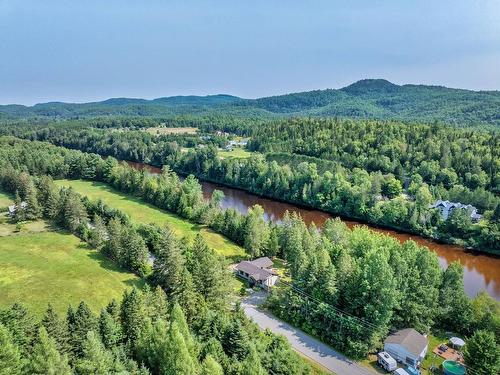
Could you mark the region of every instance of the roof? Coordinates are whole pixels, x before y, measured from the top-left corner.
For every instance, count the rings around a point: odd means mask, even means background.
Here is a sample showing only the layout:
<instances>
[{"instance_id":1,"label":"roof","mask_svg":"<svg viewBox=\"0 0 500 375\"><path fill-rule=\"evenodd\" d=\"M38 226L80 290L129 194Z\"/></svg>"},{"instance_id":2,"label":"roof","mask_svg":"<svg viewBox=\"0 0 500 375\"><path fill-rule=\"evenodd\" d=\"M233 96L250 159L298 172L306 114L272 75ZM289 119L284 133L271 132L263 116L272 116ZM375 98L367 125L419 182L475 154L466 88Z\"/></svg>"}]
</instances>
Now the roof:
<instances>
[{"instance_id":1,"label":"roof","mask_svg":"<svg viewBox=\"0 0 500 375\"><path fill-rule=\"evenodd\" d=\"M250 277L257 281L261 280L263 281L268 279L269 277L274 275L274 273L266 269L264 269L260 268L251 262L249 261L243 261L236 265L236 270L240 270L249 274Z\"/></svg>"},{"instance_id":2,"label":"roof","mask_svg":"<svg viewBox=\"0 0 500 375\"><path fill-rule=\"evenodd\" d=\"M403 346L409 352L416 356L419 356L428 344L427 338L419 333L415 330L411 328L400 330L389 336L388 336L384 342L384 344L398 344Z\"/></svg>"},{"instance_id":3,"label":"roof","mask_svg":"<svg viewBox=\"0 0 500 375\"><path fill-rule=\"evenodd\" d=\"M270 258L266 257L261 257L249 262L260 268L269 268L273 266L273 262Z\"/></svg>"},{"instance_id":4,"label":"roof","mask_svg":"<svg viewBox=\"0 0 500 375\"><path fill-rule=\"evenodd\" d=\"M431 208L443 207L447 209L455 208L468 209L476 210L476 208L470 204L466 205L463 204L459 202L453 202L446 200L437 200L432 206L431 204Z\"/></svg>"},{"instance_id":5,"label":"roof","mask_svg":"<svg viewBox=\"0 0 500 375\"><path fill-rule=\"evenodd\" d=\"M401 368L399 368L394 371L394 375L409 375L408 372Z\"/></svg>"}]
</instances>

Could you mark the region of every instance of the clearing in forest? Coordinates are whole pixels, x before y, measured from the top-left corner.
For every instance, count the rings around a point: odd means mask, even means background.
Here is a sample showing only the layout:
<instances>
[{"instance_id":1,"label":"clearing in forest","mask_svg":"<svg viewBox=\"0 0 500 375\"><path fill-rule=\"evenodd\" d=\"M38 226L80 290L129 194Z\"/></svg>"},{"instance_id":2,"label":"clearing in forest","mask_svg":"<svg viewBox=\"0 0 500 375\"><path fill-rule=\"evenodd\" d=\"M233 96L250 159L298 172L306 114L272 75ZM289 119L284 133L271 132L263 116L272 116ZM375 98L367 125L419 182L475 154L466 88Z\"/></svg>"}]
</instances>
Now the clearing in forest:
<instances>
[{"instance_id":1,"label":"clearing in forest","mask_svg":"<svg viewBox=\"0 0 500 375\"><path fill-rule=\"evenodd\" d=\"M145 202L138 198L131 195L119 192L108 185L104 183L80 180L58 180L54 182L59 186L70 186L77 192L93 200L100 199L109 206L124 212L135 222L147 224L152 223L162 226L166 224L180 237L194 238L197 233L201 233L209 246L234 262L247 257L244 249L223 236L202 225L194 224L174 214L158 208Z\"/></svg>"},{"instance_id":2,"label":"clearing in forest","mask_svg":"<svg viewBox=\"0 0 500 375\"><path fill-rule=\"evenodd\" d=\"M196 134L197 132L197 128L191 127L153 127L149 128L146 128L145 131L153 135L158 135L179 134Z\"/></svg>"},{"instance_id":3,"label":"clearing in forest","mask_svg":"<svg viewBox=\"0 0 500 375\"><path fill-rule=\"evenodd\" d=\"M43 315L49 301L60 314L66 313L69 303L75 307L83 300L97 313L103 307L107 305L112 298L121 299L124 290L135 285L141 288L144 283L141 279L131 273L122 270L96 250L89 249L87 245L75 236L66 232L54 231L46 231L34 232L24 226L20 231L0 238L0 307L5 308L16 302L21 302L37 315ZM50 225L37 225L36 228L46 228ZM7 225L0 222L0 227Z\"/></svg>"}]
</instances>

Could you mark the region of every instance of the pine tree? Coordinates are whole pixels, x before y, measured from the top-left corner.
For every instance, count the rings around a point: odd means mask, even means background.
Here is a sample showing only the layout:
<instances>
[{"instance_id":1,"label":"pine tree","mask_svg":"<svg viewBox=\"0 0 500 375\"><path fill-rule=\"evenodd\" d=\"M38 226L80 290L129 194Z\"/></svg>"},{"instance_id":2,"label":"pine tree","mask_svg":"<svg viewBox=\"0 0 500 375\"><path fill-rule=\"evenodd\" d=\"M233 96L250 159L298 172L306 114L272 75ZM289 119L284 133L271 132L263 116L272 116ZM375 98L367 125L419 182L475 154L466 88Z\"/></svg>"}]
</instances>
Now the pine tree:
<instances>
[{"instance_id":1,"label":"pine tree","mask_svg":"<svg viewBox=\"0 0 500 375\"><path fill-rule=\"evenodd\" d=\"M62 224L66 226L70 231L75 232L79 226L87 221L87 212L79 196L71 189L69 189L65 198L62 212L63 216L63 220Z\"/></svg>"},{"instance_id":2,"label":"pine tree","mask_svg":"<svg viewBox=\"0 0 500 375\"><path fill-rule=\"evenodd\" d=\"M0 323L0 375L18 375L22 374L23 364L21 357L20 351L14 343L10 332L5 326Z\"/></svg>"},{"instance_id":3,"label":"pine tree","mask_svg":"<svg viewBox=\"0 0 500 375\"><path fill-rule=\"evenodd\" d=\"M225 305L225 301L229 292L228 287L230 284L228 281L228 275L223 261L220 261L218 257L212 249L208 247L202 236L198 234L195 239L192 251L191 272L196 291L201 294L210 305L215 308L223 308Z\"/></svg>"},{"instance_id":4,"label":"pine tree","mask_svg":"<svg viewBox=\"0 0 500 375\"><path fill-rule=\"evenodd\" d=\"M71 323L68 324L68 327L70 335L70 342L72 347L72 351L77 358L83 354L82 350L82 346L83 342L87 339L87 334L90 330L96 332L98 328L97 320L96 318L88 306L82 301L79 305L75 313Z\"/></svg>"},{"instance_id":5,"label":"pine tree","mask_svg":"<svg viewBox=\"0 0 500 375\"><path fill-rule=\"evenodd\" d=\"M182 278L182 274L184 267L185 260L181 250L181 247L172 231L166 228L161 231L159 240L154 245L155 258L153 267L154 271L153 275L156 283L162 287L166 291L168 295L174 296L178 293L178 289Z\"/></svg>"},{"instance_id":6,"label":"pine tree","mask_svg":"<svg viewBox=\"0 0 500 375\"><path fill-rule=\"evenodd\" d=\"M131 228L126 228L122 241L122 247L123 251L126 255L121 257L120 261L122 265L140 276L144 276L147 270L148 252L147 248L143 239L136 231Z\"/></svg>"},{"instance_id":7,"label":"pine tree","mask_svg":"<svg viewBox=\"0 0 500 375\"><path fill-rule=\"evenodd\" d=\"M108 240L104 252L112 259L119 262L122 257L123 250L122 241L123 230L123 226L118 218L114 218L109 221L107 228L108 236Z\"/></svg>"},{"instance_id":8,"label":"pine tree","mask_svg":"<svg viewBox=\"0 0 500 375\"><path fill-rule=\"evenodd\" d=\"M110 373L114 365L113 355L105 349L97 334L93 331L89 331L86 335L85 339L82 343L82 353L81 358L76 363L75 367L78 374L85 375L106 375Z\"/></svg>"},{"instance_id":9,"label":"pine tree","mask_svg":"<svg viewBox=\"0 0 500 375\"><path fill-rule=\"evenodd\" d=\"M201 375L223 375L224 373L222 368L220 364L216 361L209 355L207 355L204 360L202 364Z\"/></svg>"},{"instance_id":10,"label":"pine tree","mask_svg":"<svg viewBox=\"0 0 500 375\"><path fill-rule=\"evenodd\" d=\"M107 349L111 350L115 348L120 343L121 339L121 326L115 320L107 311L103 309L99 317L99 331L102 342Z\"/></svg>"},{"instance_id":11,"label":"pine tree","mask_svg":"<svg viewBox=\"0 0 500 375\"><path fill-rule=\"evenodd\" d=\"M244 328L239 320L234 320L230 327L228 327L223 344L225 352L229 355L234 357L238 360L242 360L248 355L249 351L249 340L248 335Z\"/></svg>"},{"instance_id":12,"label":"pine tree","mask_svg":"<svg viewBox=\"0 0 500 375\"><path fill-rule=\"evenodd\" d=\"M29 361L28 370L29 374L50 375L70 375L72 372L66 356L61 356L57 349L56 341L50 337L44 327L41 327L38 332L38 339L34 346L32 354Z\"/></svg>"},{"instance_id":13,"label":"pine tree","mask_svg":"<svg viewBox=\"0 0 500 375\"><path fill-rule=\"evenodd\" d=\"M133 346L137 341L141 335L141 333L148 324L148 319L143 297L140 291L134 287L130 292L125 291L121 305L120 318L124 335L124 339L129 342L129 344Z\"/></svg>"},{"instance_id":14,"label":"pine tree","mask_svg":"<svg viewBox=\"0 0 500 375\"><path fill-rule=\"evenodd\" d=\"M35 220L41 217L41 209L38 202L36 189L32 183L30 187L27 191L26 198L26 206L25 211L26 219L29 220Z\"/></svg>"},{"instance_id":15,"label":"pine tree","mask_svg":"<svg viewBox=\"0 0 500 375\"><path fill-rule=\"evenodd\" d=\"M112 317L116 322L119 322L120 320L120 305L117 303L116 299L113 298L110 303L106 306L106 310Z\"/></svg>"},{"instance_id":16,"label":"pine tree","mask_svg":"<svg viewBox=\"0 0 500 375\"><path fill-rule=\"evenodd\" d=\"M171 321L169 329L167 347L167 356L166 361L162 363L162 373L166 375L193 375L197 373L198 365L196 358L191 354L185 339L177 322Z\"/></svg>"},{"instance_id":17,"label":"pine tree","mask_svg":"<svg viewBox=\"0 0 500 375\"><path fill-rule=\"evenodd\" d=\"M177 328L183 337L186 346L190 353L193 357L197 357L197 349L196 344L190 332L184 313L181 308L179 304L174 303L170 315L170 325L174 324Z\"/></svg>"},{"instance_id":18,"label":"pine tree","mask_svg":"<svg viewBox=\"0 0 500 375\"><path fill-rule=\"evenodd\" d=\"M30 351L34 340L36 336L36 322L32 314L22 305L16 302L11 308L5 311L3 315L0 315L0 323L3 323L11 333L14 343L20 351L22 356L25 357Z\"/></svg>"},{"instance_id":19,"label":"pine tree","mask_svg":"<svg viewBox=\"0 0 500 375\"><path fill-rule=\"evenodd\" d=\"M16 222L21 222L26 220L26 211L24 205L23 207L23 202L20 197L19 192L16 190L14 202L14 213L13 220Z\"/></svg>"},{"instance_id":20,"label":"pine tree","mask_svg":"<svg viewBox=\"0 0 500 375\"><path fill-rule=\"evenodd\" d=\"M62 354L65 354L70 352L71 347L69 343L69 336L66 322L61 320L56 312L53 308L51 304L49 304L45 314L41 322L47 333L50 337L56 341L58 351Z\"/></svg>"},{"instance_id":21,"label":"pine tree","mask_svg":"<svg viewBox=\"0 0 500 375\"><path fill-rule=\"evenodd\" d=\"M168 337L168 331L166 323L161 319L159 319L152 324L149 324L144 333L140 338L137 344L137 359L144 363L155 373L161 373L162 366L168 359L167 347Z\"/></svg>"}]
</instances>

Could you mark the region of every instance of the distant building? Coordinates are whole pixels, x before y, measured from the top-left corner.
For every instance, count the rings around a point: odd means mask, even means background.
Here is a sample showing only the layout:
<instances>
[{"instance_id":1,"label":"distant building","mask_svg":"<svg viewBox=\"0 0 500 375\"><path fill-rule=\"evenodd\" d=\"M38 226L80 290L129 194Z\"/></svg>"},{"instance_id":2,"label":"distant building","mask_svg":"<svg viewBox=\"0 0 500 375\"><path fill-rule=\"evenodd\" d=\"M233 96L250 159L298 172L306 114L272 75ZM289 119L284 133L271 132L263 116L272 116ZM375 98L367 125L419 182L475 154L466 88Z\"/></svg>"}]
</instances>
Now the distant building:
<instances>
[{"instance_id":1,"label":"distant building","mask_svg":"<svg viewBox=\"0 0 500 375\"><path fill-rule=\"evenodd\" d=\"M479 221L483 216L478 213L477 208L471 205L465 205L461 203L457 202L452 202L445 200L446 201L441 200L437 200L434 204L429 207L431 208L435 208L439 210L443 219L447 220L451 213L456 209L462 209L467 210L470 214L471 219L475 222Z\"/></svg>"},{"instance_id":2,"label":"distant building","mask_svg":"<svg viewBox=\"0 0 500 375\"><path fill-rule=\"evenodd\" d=\"M8 207L8 211L10 216L14 216L17 209L17 207L14 203L14 205L11 205ZM21 208L23 209L27 207L27 202L23 201L22 203L21 201Z\"/></svg>"},{"instance_id":3,"label":"distant building","mask_svg":"<svg viewBox=\"0 0 500 375\"><path fill-rule=\"evenodd\" d=\"M267 290L274 286L278 279L279 278L275 272L271 270L273 263L271 259L267 257L263 257L250 261L243 261L237 264L235 268L236 274L243 278L247 280L252 284L260 287Z\"/></svg>"},{"instance_id":4,"label":"distant building","mask_svg":"<svg viewBox=\"0 0 500 375\"><path fill-rule=\"evenodd\" d=\"M389 336L388 336L384 342L384 351L396 360L409 366L418 366L423 361L428 349L428 339L412 328L400 330Z\"/></svg>"}]
</instances>

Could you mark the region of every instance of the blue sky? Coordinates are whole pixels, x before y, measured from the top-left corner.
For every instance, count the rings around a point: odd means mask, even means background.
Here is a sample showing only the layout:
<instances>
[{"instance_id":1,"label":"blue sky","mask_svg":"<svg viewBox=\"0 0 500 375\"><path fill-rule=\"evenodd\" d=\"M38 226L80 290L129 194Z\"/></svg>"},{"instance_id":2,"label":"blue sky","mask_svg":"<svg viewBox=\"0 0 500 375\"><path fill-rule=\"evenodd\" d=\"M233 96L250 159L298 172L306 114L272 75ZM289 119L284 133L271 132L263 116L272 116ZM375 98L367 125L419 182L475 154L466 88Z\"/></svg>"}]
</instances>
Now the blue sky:
<instances>
[{"instance_id":1,"label":"blue sky","mask_svg":"<svg viewBox=\"0 0 500 375\"><path fill-rule=\"evenodd\" d=\"M500 0L380 1L374 0L334 1L294 0L210 1L102 0L68 1L38 0L0 0L0 104L15 103L29 104L48 101L84 102L115 97L133 97L150 98L181 94L200 94L228 93L244 97L255 97L323 88L338 88L363 78L385 78L396 83L421 83L473 89L500 90Z\"/></svg>"}]
</instances>

